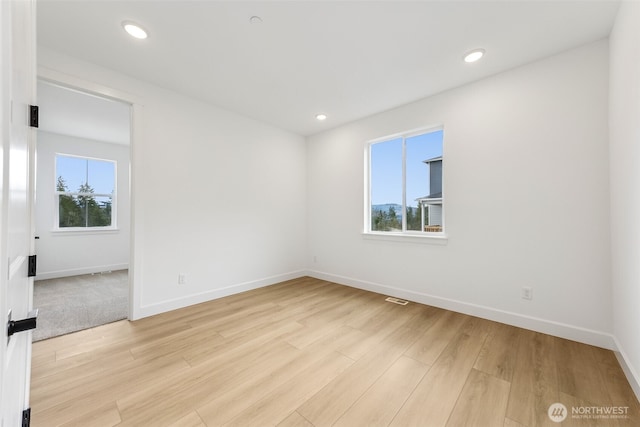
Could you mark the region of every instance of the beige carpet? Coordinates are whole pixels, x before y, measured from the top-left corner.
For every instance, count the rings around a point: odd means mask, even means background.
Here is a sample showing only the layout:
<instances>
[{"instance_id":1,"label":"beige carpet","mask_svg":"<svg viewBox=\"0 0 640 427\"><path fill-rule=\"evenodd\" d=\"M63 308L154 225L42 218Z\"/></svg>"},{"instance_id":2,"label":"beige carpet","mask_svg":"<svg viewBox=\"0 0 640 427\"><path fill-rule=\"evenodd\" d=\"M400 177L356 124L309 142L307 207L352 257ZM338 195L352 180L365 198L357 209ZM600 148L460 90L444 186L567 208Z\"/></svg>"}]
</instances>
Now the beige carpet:
<instances>
[{"instance_id":1,"label":"beige carpet","mask_svg":"<svg viewBox=\"0 0 640 427\"><path fill-rule=\"evenodd\" d=\"M34 283L34 308L38 308L39 312L36 329L33 333L33 340L36 341L85 329L127 318L129 297L128 270L122 270L109 273L75 276L56 279L41 280Z\"/></svg>"}]
</instances>

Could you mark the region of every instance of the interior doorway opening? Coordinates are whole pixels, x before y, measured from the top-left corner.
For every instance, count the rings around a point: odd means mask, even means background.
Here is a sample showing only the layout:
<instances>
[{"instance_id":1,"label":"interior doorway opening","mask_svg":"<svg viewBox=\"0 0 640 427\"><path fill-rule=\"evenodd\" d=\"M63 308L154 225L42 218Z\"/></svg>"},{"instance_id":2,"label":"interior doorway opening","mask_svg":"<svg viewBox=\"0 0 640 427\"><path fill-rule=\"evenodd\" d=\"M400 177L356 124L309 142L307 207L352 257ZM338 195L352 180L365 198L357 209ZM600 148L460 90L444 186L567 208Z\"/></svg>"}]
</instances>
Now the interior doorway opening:
<instances>
[{"instance_id":1,"label":"interior doorway opening","mask_svg":"<svg viewBox=\"0 0 640 427\"><path fill-rule=\"evenodd\" d=\"M34 306L40 309L38 327L34 334L34 340L40 340L127 318L129 313L130 282L129 277L131 231L130 182L131 104L107 98L40 79L38 83L38 102L40 109L40 121L36 149L36 199L35 208L36 252L38 256L38 272L34 286Z\"/></svg>"}]
</instances>

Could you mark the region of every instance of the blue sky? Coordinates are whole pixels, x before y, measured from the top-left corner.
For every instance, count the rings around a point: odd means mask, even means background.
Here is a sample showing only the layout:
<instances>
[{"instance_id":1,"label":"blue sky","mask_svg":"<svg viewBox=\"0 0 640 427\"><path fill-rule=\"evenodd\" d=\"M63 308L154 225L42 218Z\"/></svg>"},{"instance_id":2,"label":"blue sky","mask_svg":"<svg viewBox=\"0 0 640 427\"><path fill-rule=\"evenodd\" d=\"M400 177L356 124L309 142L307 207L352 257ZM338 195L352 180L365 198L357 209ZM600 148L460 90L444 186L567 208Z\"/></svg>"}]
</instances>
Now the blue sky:
<instances>
[{"instance_id":1,"label":"blue sky","mask_svg":"<svg viewBox=\"0 0 640 427\"><path fill-rule=\"evenodd\" d=\"M88 181L89 185L93 188L96 194L112 194L114 189L115 179L115 162L82 158L78 157L70 157L59 155L56 158L56 183L59 176L63 177L69 191L75 192L83 184Z\"/></svg>"},{"instance_id":2,"label":"blue sky","mask_svg":"<svg viewBox=\"0 0 640 427\"><path fill-rule=\"evenodd\" d=\"M402 138L399 138L371 145L371 201L372 205L392 203L402 204ZM443 130L432 132L407 138L406 142L407 206L417 206L415 199L429 194L429 187L428 166L422 161L442 155Z\"/></svg>"}]
</instances>

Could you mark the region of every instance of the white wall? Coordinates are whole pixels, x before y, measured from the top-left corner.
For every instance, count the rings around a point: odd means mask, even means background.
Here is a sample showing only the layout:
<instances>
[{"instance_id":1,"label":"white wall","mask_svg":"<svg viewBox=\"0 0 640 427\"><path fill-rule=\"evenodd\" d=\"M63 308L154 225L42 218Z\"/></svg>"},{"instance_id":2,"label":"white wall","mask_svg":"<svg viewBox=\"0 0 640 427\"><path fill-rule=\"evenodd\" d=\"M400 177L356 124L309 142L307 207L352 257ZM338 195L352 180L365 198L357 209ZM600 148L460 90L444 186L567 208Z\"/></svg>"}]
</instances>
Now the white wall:
<instances>
[{"instance_id":1,"label":"white wall","mask_svg":"<svg viewBox=\"0 0 640 427\"><path fill-rule=\"evenodd\" d=\"M628 377L637 395L640 396L640 336L637 329L640 324L640 181L640 168L637 163L640 158L640 52L638 48L640 44L640 3L623 1L610 40L610 107L609 115L610 135L611 207L613 294L614 334L617 340L618 348L624 359L622 363L626 369Z\"/></svg>"},{"instance_id":2,"label":"white wall","mask_svg":"<svg viewBox=\"0 0 640 427\"><path fill-rule=\"evenodd\" d=\"M611 275L609 215L608 125L608 43L604 40L308 138L306 145L304 138L111 71L42 48L39 54L41 68L131 94L142 103L142 113L133 123L140 135L133 142L133 181L137 275L134 317L144 316L302 275L306 268L315 276L477 315L605 347L612 348ZM363 237L364 143L371 139L433 124L445 125L445 217L448 239L445 245L368 239ZM533 287L533 301L520 299L521 286ZM187 274L187 285L177 285L177 274Z\"/></svg>"},{"instance_id":3,"label":"white wall","mask_svg":"<svg viewBox=\"0 0 640 427\"><path fill-rule=\"evenodd\" d=\"M36 233L40 238L36 243L36 249L38 256L38 280L128 268L129 258L129 215L130 211L129 198L129 147L125 146L39 131L37 145L37 178L36 195L37 201L35 213ZM55 157L56 153L82 156L117 161L117 205L117 231L76 232L54 231L55 209L55 197L54 192L56 183L55 168Z\"/></svg>"},{"instance_id":4,"label":"white wall","mask_svg":"<svg viewBox=\"0 0 640 427\"><path fill-rule=\"evenodd\" d=\"M301 137L96 66L42 48L39 53L40 70L133 95L140 103L134 143L134 200L137 279L134 318L295 277L308 272L317 277L428 303L605 347L619 349L630 380L639 395L640 343L636 330L640 320L640 271L637 267L640 253L640 168L636 167L640 143L640 28L640 4L624 2L609 42L600 41L308 138L306 147ZM372 239L363 237L364 147L366 140L438 123L445 125L445 179L447 241L443 244ZM521 286L533 287L533 301L520 299ZM187 285L177 286L177 273L187 274Z\"/></svg>"},{"instance_id":5,"label":"white wall","mask_svg":"<svg viewBox=\"0 0 640 427\"><path fill-rule=\"evenodd\" d=\"M308 138L308 261L313 276L427 303L610 348L613 348L611 310L607 101L608 93L608 41L603 40ZM444 181L446 245L363 238L364 146L368 140L416 128L444 124ZM522 286L533 287L533 301L520 298Z\"/></svg>"},{"instance_id":6,"label":"white wall","mask_svg":"<svg viewBox=\"0 0 640 427\"><path fill-rule=\"evenodd\" d=\"M40 47L39 60L40 73L50 76L61 72L69 82L76 80L133 95L141 105L134 107L134 139L132 143L132 186L134 219L132 232L135 237L133 315L134 319L302 275L305 267L306 217L305 175L306 147L302 137L97 66ZM186 274L187 284L177 285L177 279L179 273Z\"/></svg>"}]
</instances>

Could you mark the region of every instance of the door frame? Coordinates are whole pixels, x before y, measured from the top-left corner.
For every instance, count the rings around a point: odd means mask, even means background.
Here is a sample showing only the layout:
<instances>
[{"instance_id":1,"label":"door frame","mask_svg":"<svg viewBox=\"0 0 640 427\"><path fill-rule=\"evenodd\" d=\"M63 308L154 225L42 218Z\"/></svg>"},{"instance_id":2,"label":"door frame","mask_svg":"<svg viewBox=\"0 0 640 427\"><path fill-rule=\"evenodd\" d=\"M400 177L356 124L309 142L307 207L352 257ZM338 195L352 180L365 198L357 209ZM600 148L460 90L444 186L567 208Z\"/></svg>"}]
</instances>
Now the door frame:
<instances>
[{"instance_id":1,"label":"door frame","mask_svg":"<svg viewBox=\"0 0 640 427\"><path fill-rule=\"evenodd\" d=\"M37 66L37 79L63 87L95 95L131 105L130 122L129 169L130 227L129 284L129 297L128 320L135 320L141 318L140 311L142 275L142 253L141 246L135 243L142 240L143 216L143 205L136 202L136 189L141 179L140 168L137 167L141 154L136 141L142 140L143 104L141 99L134 95L124 92L43 66Z\"/></svg>"}]
</instances>

